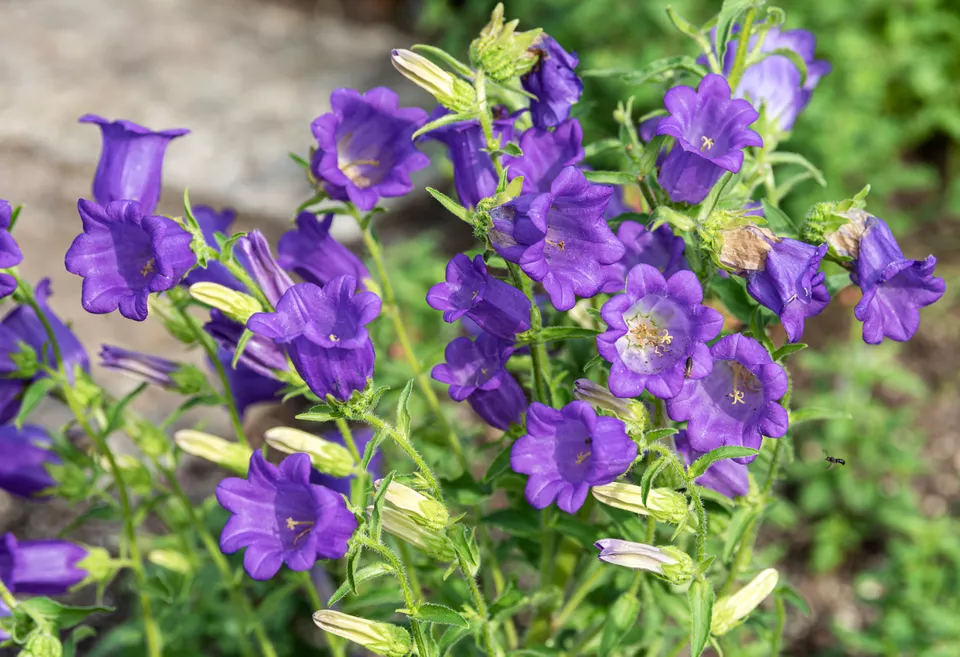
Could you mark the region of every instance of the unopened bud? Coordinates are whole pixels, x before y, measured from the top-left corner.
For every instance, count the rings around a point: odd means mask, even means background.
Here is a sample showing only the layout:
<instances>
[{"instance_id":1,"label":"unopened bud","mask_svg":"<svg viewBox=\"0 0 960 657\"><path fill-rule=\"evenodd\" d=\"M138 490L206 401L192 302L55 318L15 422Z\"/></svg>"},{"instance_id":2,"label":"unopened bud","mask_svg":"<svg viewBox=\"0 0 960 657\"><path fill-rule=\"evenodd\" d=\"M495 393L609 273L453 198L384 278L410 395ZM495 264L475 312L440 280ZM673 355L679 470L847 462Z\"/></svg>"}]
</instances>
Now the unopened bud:
<instances>
[{"instance_id":1,"label":"unopened bud","mask_svg":"<svg viewBox=\"0 0 960 657\"><path fill-rule=\"evenodd\" d=\"M352 455L344 446L324 439L309 433L290 427L274 427L265 432L265 439L268 445L277 450L288 454L299 453L305 453L309 455L313 466L323 473L339 478L348 476L354 473L354 461Z\"/></svg>"},{"instance_id":2,"label":"unopened bud","mask_svg":"<svg viewBox=\"0 0 960 657\"><path fill-rule=\"evenodd\" d=\"M777 570L771 568L761 572L749 583L739 591L733 595L721 597L714 605L711 626L711 635L722 636L738 625L765 599L772 593L778 582L779 576Z\"/></svg>"},{"instance_id":3,"label":"unopened bud","mask_svg":"<svg viewBox=\"0 0 960 657\"><path fill-rule=\"evenodd\" d=\"M83 559L76 563L76 567L81 570L86 571L88 576L79 586L84 584L93 582L104 585L109 583L122 566L118 564L104 548L84 546L87 551L87 555Z\"/></svg>"},{"instance_id":4,"label":"unopened bud","mask_svg":"<svg viewBox=\"0 0 960 657\"><path fill-rule=\"evenodd\" d=\"M228 441L216 436L194 430L179 430L174 435L174 442L186 453L207 460L242 476L246 476L252 452L250 448L238 443Z\"/></svg>"},{"instance_id":5,"label":"unopened bud","mask_svg":"<svg viewBox=\"0 0 960 657\"><path fill-rule=\"evenodd\" d=\"M822 236L832 254L842 258L858 259L860 242L867 229L867 225L870 215L861 209L854 209L843 213L835 214L834 218L842 217L846 222L839 225L831 232L827 232Z\"/></svg>"},{"instance_id":6,"label":"unopened bud","mask_svg":"<svg viewBox=\"0 0 960 657\"><path fill-rule=\"evenodd\" d=\"M392 53L392 61L394 66L400 73L435 97L440 104L456 113L461 113L469 110L475 105L476 99L475 91L471 85L456 77L422 56L412 51L403 49L394 49Z\"/></svg>"},{"instance_id":7,"label":"unopened bud","mask_svg":"<svg viewBox=\"0 0 960 657\"><path fill-rule=\"evenodd\" d=\"M694 570L692 559L685 553L671 546L659 547L616 539L602 539L594 544L600 551L599 559L605 562L637 570L646 570L675 585L684 584L692 579Z\"/></svg>"},{"instance_id":8,"label":"unopened bud","mask_svg":"<svg viewBox=\"0 0 960 657\"><path fill-rule=\"evenodd\" d=\"M656 488L649 490L646 505L642 499L642 488L635 485L615 482L601 486L596 486L591 489L594 496L601 503L641 515L647 515L659 521L675 524L681 524L688 515L688 510L686 498L676 491L666 488Z\"/></svg>"},{"instance_id":9,"label":"unopened bud","mask_svg":"<svg viewBox=\"0 0 960 657\"><path fill-rule=\"evenodd\" d=\"M26 342L21 341L17 343L17 350L9 353L8 358L14 365L16 369L8 375L14 378L33 379L39 368L39 363L36 351Z\"/></svg>"},{"instance_id":10,"label":"unopened bud","mask_svg":"<svg viewBox=\"0 0 960 657\"><path fill-rule=\"evenodd\" d=\"M156 565L176 573L187 575L193 570L189 560L179 551L164 549L156 549L149 552L147 557L150 562Z\"/></svg>"},{"instance_id":11,"label":"unopened bud","mask_svg":"<svg viewBox=\"0 0 960 657\"><path fill-rule=\"evenodd\" d=\"M61 657L63 653L62 645L59 639L53 635L38 631L30 635L25 644L23 650L19 652L19 657Z\"/></svg>"},{"instance_id":12,"label":"unopened bud","mask_svg":"<svg viewBox=\"0 0 960 657\"><path fill-rule=\"evenodd\" d=\"M196 300L211 307L219 310L231 319L245 325L250 316L264 310L258 300L251 296L215 283L201 282L190 286L189 291L191 296Z\"/></svg>"},{"instance_id":13,"label":"unopened bud","mask_svg":"<svg viewBox=\"0 0 960 657\"><path fill-rule=\"evenodd\" d=\"M455 560L456 556L449 538L443 533L431 530L416 522L407 515L393 508L384 507L381 512L383 530L405 541L426 554L440 561L451 562Z\"/></svg>"},{"instance_id":14,"label":"unopened bud","mask_svg":"<svg viewBox=\"0 0 960 657\"><path fill-rule=\"evenodd\" d=\"M445 506L436 500L398 482L391 481L385 495L387 501L399 510L403 511L416 522L434 531L442 531L446 526L449 519L449 514ZM378 480L375 484L378 490L382 480Z\"/></svg>"},{"instance_id":15,"label":"unopened bud","mask_svg":"<svg viewBox=\"0 0 960 657\"><path fill-rule=\"evenodd\" d=\"M646 429L650 415L641 402L630 399L622 399L614 396L607 388L587 379L577 379L574 384L574 397L595 407L609 412L627 423L629 428L642 434Z\"/></svg>"},{"instance_id":16,"label":"unopened bud","mask_svg":"<svg viewBox=\"0 0 960 657\"><path fill-rule=\"evenodd\" d=\"M372 621L331 610L322 610L314 613L313 618L315 624L326 632L346 639L364 647L371 652L388 657L406 657L412 650L411 638L406 629L392 624Z\"/></svg>"}]
</instances>

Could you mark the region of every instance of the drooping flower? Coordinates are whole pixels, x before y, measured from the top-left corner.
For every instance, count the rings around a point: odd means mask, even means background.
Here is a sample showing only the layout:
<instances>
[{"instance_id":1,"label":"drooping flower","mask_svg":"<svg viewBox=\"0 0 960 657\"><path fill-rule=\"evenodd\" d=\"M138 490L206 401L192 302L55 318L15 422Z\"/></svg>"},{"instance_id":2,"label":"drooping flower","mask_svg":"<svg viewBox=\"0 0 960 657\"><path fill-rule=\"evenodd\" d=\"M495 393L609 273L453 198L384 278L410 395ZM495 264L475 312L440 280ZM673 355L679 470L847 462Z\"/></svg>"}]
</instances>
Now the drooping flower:
<instances>
[{"instance_id":1,"label":"drooping flower","mask_svg":"<svg viewBox=\"0 0 960 657\"><path fill-rule=\"evenodd\" d=\"M699 452L707 452L722 446L736 445L759 449L763 436L778 438L785 435L788 425L787 411L777 402L786 393L788 385L787 377L783 369L757 341L738 333L723 337L709 349L714 362L712 371L704 378L686 380L680 394L666 401L668 414L674 421L688 421L686 435L691 448ZM740 463L750 463L755 456L736 459Z\"/></svg>"},{"instance_id":2,"label":"drooping flower","mask_svg":"<svg viewBox=\"0 0 960 657\"><path fill-rule=\"evenodd\" d=\"M155 385L172 389L176 387L173 376L182 366L165 358L128 350L110 345L102 345L100 353L101 366L110 369L132 373L141 378Z\"/></svg>"},{"instance_id":3,"label":"drooping flower","mask_svg":"<svg viewBox=\"0 0 960 657\"><path fill-rule=\"evenodd\" d=\"M603 218L605 209L612 193L612 188L589 183L578 168L571 166L563 169L553 182L549 193L523 195L490 211L493 222L490 239L497 252L507 260L518 264L527 275L543 284L555 308L562 311L570 310L576 304L576 297L588 298L597 295L606 281L604 266L620 261L625 252L624 246L614 235Z\"/></svg>"},{"instance_id":4,"label":"drooping flower","mask_svg":"<svg viewBox=\"0 0 960 657\"><path fill-rule=\"evenodd\" d=\"M275 305L286 291L292 286L293 282L287 273L274 258L267 240L259 230L253 230L237 241L236 246L237 255L243 266L271 304Z\"/></svg>"},{"instance_id":5,"label":"drooping flower","mask_svg":"<svg viewBox=\"0 0 960 657\"><path fill-rule=\"evenodd\" d=\"M683 238L675 235L669 226L664 225L651 232L644 225L633 221L624 221L618 228L617 237L625 247L625 254L620 260L607 268L608 282L601 291L611 294L623 291L627 274L637 264L646 264L654 267L668 278L678 271L689 270L689 266L684 257L685 243Z\"/></svg>"},{"instance_id":6,"label":"drooping flower","mask_svg":"<svg viewBox=\"0 0 960 657\"><path fill-rule=\"evenodd\" d=\"M483 330L505 340L513 340L516 335L530 328L530 302L522 291L490 275L481 255L476 255L472 261L464 254L458 254L448 262L446 269L446 282L437 284L431 288L426 297L428 305L437 310L443 310L443 320L451 324L466 315Z\"/></svg>"},{"instance_id":7,"label":"drooping flower","mask_svg":"<svg viewBox=\"0 0 960 657\"><path fill-rule=\"evenodd\" d=\"M0 577L13 593L46 596L64 595L87 578L88 573L77 565L89 555L88 550L81 546L67 541L57 540L18 541L11 533L7 533L0 542Z\"/></svg>"},{"instance_id":8,"label":"drooping flower","mask_svg":"<svg viewBox=\"0 0 960 657\"><path fill-rule=\"evenodd\" d=\"M511 424L520 424L523 414L527 411L528 403L522 388L513 376L508 372L504 372L498 387L492 390L486 390L478 388L475 392L468 396L466 400L476 414L490 426L505 431L509 429Z\"/></svg>"},{"instance_id":9,"label":"drooping flower","mask_svg":"<svg viewBox=\"0 0 960 657\"><path fill-rule=\"evenodd\" d=\"M46 464L58 464L62 461L52 448L52 440L46 430L38 426L26 425L19 429L11 425L0 426L0 454L4 454L0 461L0 489L22 498L31 498L57 484L46 468Z\"/></svg>"},{"instance_id":10,"label":"drooping flower","mask_svg":"<svg viewBox=\"0 0 960 657\"><path fill-rule=\"evenodd\" d=\"M668 400L681 392L685 380L703 378L711 372L712 360L706 342L716 337L722 328L723 318L719 312L702 304L702 289L696 276L690 271L681 271L666 279L652 265L640 264L631 269L627 277L626 292L611 299L600 310L609 330L597 337L598 352L612 364L609 381L610 391L619 398L637 398L645 389L655 396Z\"/></svg>"},{"instance_id":11,"label":"drooping flower","mask_svg":"<svg viewBox=\"0 0 960 657\"><path fill-rule=\"evenodd\" d=\"M219 213L209 206L198 205L192 207L192 212L199 225L208 246L219 251L215 235L219 232L227 236L237 213L231 208L226 208ZM188 286L202 282L215 283L236 290L243 290L244 286L231 274L223 264L215 261L210 261L205 268L196 268L190 271L183 279L183 283Z\"/></svg>"},{"instance_id":12,"label":"drooping flower","mask_svg":"<svg viewBox=\"0 0 960 657\"><path fill-rule=\"evenodd\" d=\"M711 464L703 475L696 479L696 483L731 498L746 495L749 491L748 469L746 465L737 462L731 459L722 459ZM689 441L685 430L680 430L674 437L675 446L687 466L706 454L692 448Z\"/></svg>"},{"instance_id":13,"label":"drooping flower","mask_svg":"<svg viewBox=\"0 0 960 657\"><path fill-rule=\"evenodd\" d=\"M571 106L579 101L583 88L582 82L574 71L580 61L575 53L568 53L548 34L542 33L531 46L531 50L538 52L539 59L532 69L520 78L525 90L538 98L529 105L534 126L544 129L557 126L569 117Z\"/></svg>"},{"instance_id":14,"label":"drooping flower","mask_svg":"<svg viewBox=\"0 0 960 657\"><path fill-rule=\"evenodd\" d=\"M310 483L310 457L304 453L288 456L278 467L266 462L260 451L255 451L251 457L247 479L227 478L218 485L216 495L218 502L232 514L221 533L220 548L227 555L245 547L244 568L253 579L264 580L272 578L284 563L293 571L310 570L317 560L342 558L347 553L347 542L357 527L357 521L347 508L343 496L327 488Z\"/></svg>"},{"instance_id":15,"label":"drooping flower","mask_svg":"<svg viewBox=\"0 0 960 657\"><path fill-rule=\"evenodd\" d=\"M584 402L574 401L559 410L534 402L527 412L527 433L518 439L511 449L511 468L518 473L530 475L525 488L526 499L533 506L542 510L556 500L560 509L571 514L579 510L584 503L591 487L611 483L629 469L637 455L637 445L627 436L623 422L615 418L598 416L592 407Z\"/></svg>"},{"instance_id":16,"label":"drooping flower","mask_svg":"<svg viewBox=\"0 0 960 657\"><path fill-rule=\"evenodd\" d=\"M432 377L436 380L450 385L449 392L451 398L456 401L463 401L478 390L490 391L498 388L506 372L504 368L507 361L514 351L513 343L505 341L484 332L474 341L464 337L457 338L449 343L445 350L445 362L435 366L432 371Z\"/></svg>"},{"instance_id":17,"label":"drooping flower","mask_svg":"<svg viewBox=\"0 0 960 657\"><path fill-rule=\"evenodd\" d=\"M479 121L460 122L432 130L419 138L423 140L437 140L445 145L454 170L454 183L460 203L467 207L475 207L481 199L495 195L498 182L498 176L488 150L485 138ZM506 107L499 106L494 108L493 134L504 144L513 140L516 114L511 114ZM449 113L443 107L439 107L430 116L431 122Z\"/></svg>"},{"instance_id":18,"label":"drooping flower","mask_svg":"<svg viewBox=\"0 0 960 657\"><path fill-rule=\"evenodd\" d=\"M732 99L728 83L722 75L707 74L696 89L683 85L675 86L666 93L664 103L670 114L659 122L656 134L675 137L675 145L662 162L657 180L673 202L701 203L725 171L738 172L744 160L743 148L747 146L763 146L760 135L748 128L760 115L746 100Z\"/></svg>"},{"instance_id":19,"label":"drooping flower","mask_svg":"<svg viewBox=\"0 0 960 657\"><path fill-rule=\"evenodd\" d=\"M275 378L275 371L285 371L288 367L286 357L282 347L278 346L272 339L254 334L247 342L238 362L238 369L241 364L266 378ZM244 326L231 320L218 310L214 309L211 312L211 320L204 325L204 329L213 337L224 350L229 352L231 361L244 331Z\"/></svg>"},{"instance_id":20,"label":"drooping flower","mask_svg":"<svg viewBox=\"0 0 960 657\"><path fill-rule=\"evenodd\" d=\"M115 201L137 201L144 216L152 215L159 200L162 187L162 168L165 151L172 140L189 133L187 129L173 129L156 132L127 120L110 121L97 115L87 114L78 120L82 123L93 123L100 126L102 137L101 155L93 183L93 195L99 205L106 206Z\"/></svg>"},{"instance_id":21,"label":"drooping flower","mask_svg":"<svg viewBox=\"0 0 960 657\"><path fill-rule=\"evenodd\" d=\"M247 327L252 331L286 346L289 355L297 371L315 394L324 399L329 393L346 402L354 391L363 389L373 373L374 349L365 326L379 315L381 304L380 298L372 292L356 292L357 280L350 276L338 276L322 288L310 283L297 284L288 289L277 304L275 313L257 313L248 320Z\"/></svg>"},{"instance_id":22,"label":"drooping flower","mask_svg":"<svg viewBox=\"0 0 960 657\"><path fill-rule=\"evenodd\" d=\"M508 176L511 180L523 175L522 193L545 193L550 191L552 182L566 166L577 164L585 158L585 152L582 144L583 132L579 121L575 119L568 119L557 126L555 130L551 131L534 127L523 132L519 139L519 145L523 153L520 157L506 155L503 159L504 166L509 166Z\"/></svg>"},{"instance_id":23,"label":"drooping flower","mask_svg":"<svg viewBox=\"0 0 960 657\"><path fill-rule=\"evenodd\" d=\"M321 485L347 496L351 493L351 483L354 478L353 474L342 477L335 477L318 471L314 469L311 474L310 483ZM373 431L368 428L353 428L352 435L359 453L363 455L369 441L373 438ZM377 451L369 463L367 470L373 479L377 479L381 476L383 468L383 459L382 452ZM334 443L341 445L345 445L345 439L339 431L331 431L323 434L323 438Z\"/></svg>"},{"instance_id":24,"label":"drooping flower","mask_svg":"<svg viewBox=\"0 0 960 657\"><path fill-rule=\"evenodd\" d=\"M84 230L73 242L66 254L65 265L69 272L83 277L81 304L87 312L102 314L118 310L126 318L143 321L148 313L147 298L150 293L168 290L178 284L185 273L196 264L196 258L190 247L191 235L172 220L159 216L144 216L136 201L116 201L104 206L82 199L77 203Z\"/></svg>"},{"instance_id":25,"label":"drooping flower","mask_svg":"<svg viewBox=\"0 0 960 657\"><path fill-rule=\"evenodd\" d=\"M681 585L690 581L694 572L693 561L686 553L672 546L660 547L618 539L606 538L596 542L595 547L600 550L599 559L604 562L637 570L646 570L675 585Z\"/></svg>"},{"instance_id":26,"label":"drooping flower","mask_svg":"<svg viewBox=\"0 0 960 657\"><path fill-rule=\"evenodd\" d=\"M945 280L934 276L937 259L932 255L921 261L906 258L888 226L882 219L867 214L862 236L859 241L851 280L861 288L863 295L855 308L855 317L863 323L863 340L869 344L879 344L886 337L896 341L906 341L914 336L919 327L920 318L919 309L934 303L945 293Z\"/></svg>"},{"instance_id":27,"label":"drooping flower","mask_svg":"<svg viewBox=\"0 0 960 657\"><path fill-rule=\"evenodd\" d=\"M766 256L763 270L747 272L747 290L757 301L777 314L780 318L790 342L798 342L802 334L806 317L817 315L825 309L830 299L825 283L825 274L819 271L820 263L828 248L825 243L817 247L792 239L784 238L773 242Z\"/></svg>"},{"instance_id":28,"label":"drooping flower","mask_svg":"<svg viewBox=\"0 0 960 657\"><path fill-rule=\"evenodd\" d=\"M337 89L331 95L332 111L315 119L312 124L313 133L319 144L311 162L311 170L333 199L354 202L363 212L373 209L381 197L403 196L413 190L410 174L429 165L428 157L417 150L410 137L426 122L427 113L419 108L399 108L397 95L387 88L377 87L363 94L351 89Z\"/></svg>"},{"instance_id":29,"label":"drooping flower","mask_svg":"<svg viewBox=\"0 0 960 657\"><path fill-rule=\"evenodd\" d=\"M361 283L371 277L368 269L358 257L346 247L338 242L329 232L335 215L329 214L321 222L315 214L306 211L300 213L296 219L297 228L289 231L282 236L277 244L278 254L277 262L285 269L294 272L308 282L322 286L339 275L351 275Z\"/></svg>"},{"instance_id":30,"label":"drooping flower","mask_svg":"<svg viewBox=\"0 0 960 657\"><path fill-rule=\"evenodd\" d=\"M23 256L18 244L9 231L12 219L12 209L8 201L0 198L0 269L13 268L22 262ZM0 299L14 293L17 287L17 281L12 275L0 272Z\"/></svg>"}]
</instances>

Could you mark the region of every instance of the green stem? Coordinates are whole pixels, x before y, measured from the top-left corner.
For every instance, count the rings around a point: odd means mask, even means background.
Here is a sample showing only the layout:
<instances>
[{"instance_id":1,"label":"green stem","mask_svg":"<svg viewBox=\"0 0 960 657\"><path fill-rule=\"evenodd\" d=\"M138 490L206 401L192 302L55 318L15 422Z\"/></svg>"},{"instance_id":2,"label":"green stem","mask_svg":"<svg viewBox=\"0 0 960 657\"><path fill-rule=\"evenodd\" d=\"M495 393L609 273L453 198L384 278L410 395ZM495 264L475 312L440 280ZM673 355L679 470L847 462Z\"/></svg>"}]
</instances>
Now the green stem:
<instances>
[{"instance_id":1,"label":"green stem","mask_svg":"<svg viewBox=\"0 0 960 657\"><path fill-rule=\"evenodd\" d=\"M485 88L485 76L483 71L479 71L475 77L474 82L477 100L478 116L483 132L488 149L492 151L496 145L496 141L493 132L493 125L492 118L487 105L487 100ZM498 179L503 175L503 168L499 156L491 158L494 164Z\"/></svg>"},{"instance_id":2,"label":"green stem","mask_svg":"<svg viewBox=\"0 0 960 657\"><path fill-rule=\"evenodd\" d=\"M320 610L326 608L320 597L309 571L295 572L295 578L299 580L302 588L307 595L313 610ZM347 654L345 641L339 637L327 633L326 638L331 651L335 657L342 657Z\"/></svg>"},{"instance_id":3,"label":"green stem","mask_svg":"<svg viewBox=\"0 0 960 657\"><path fill-rule=\"evenodd\" d=\"M740 80L744 72L748 46L750 39L750 35L757 13L756 8L751 8L747 13L744 19L741 30L734 61L729 79L730 88L736 90Z\"/></svg>"},{"instance_id":4,"label":"green stem","mask_svg":"<svg viewBox=\"0 0 960 657\"><path fill-rule=\"evenodd\" d=\"M412 613L418 608L420 601L416 598L408 580L404 566L395 553L386 546L373 540L366 536L361 536L360 540L364 546L380 554L393 568L402 593L407 610ZM410 617L411 630L417 649L418 656L425 657L430 654L427 650L427 646L422 626L419 620Z\"/></svg>"},{"instance_id":5,"label":"green stem","mask_svg":"<svg viewBox=\"0 0 960 657\"><path fill-rule=\"evenodd\" d=\"M500 596L504 591L506 584L503 574L496 556L495 547L489 533L484 525L480 524L478 527L478 535L481 542L488 552L485 561L489 565L488 569L491 575L493 582L494 590L497 596ZM508 647L512 650L516 650L519 645L519 641L515 625L512 618L508 618L504 623L504 628L507 639Z\"/></svg>"},{"instance_id":6,"label":"green stem","mask_svg":"<svg viewBox=\"0 0 960 657\"><path fill-rule=\"evenodd\" d=\"M588 576L581 581L578 586L571 594L569 598L553 621L551 628L551 633L554 634L564 627L569 619L576 611L585 598L610 571L610 570L598 567L598 562L594 561L591 571Z\"/></svg>"},{"instance_id":7,"label":"green stem","mask_svg":"<svg viewBox=\"0 0 960 657\"><path fill-rule=\"evenodd\" d=\"M357 469L357 473L352 482L351 489L351 500L354 506L362 507L367 485L368 474L365 470L361 471L360 466L362 462L362 457L355 442L350 426L346 420L339 418L335 420L338 429L343 437L345 444L353 459L355 465Z\"/></svg>"},{"instance_id":8,"label":"green stem","mask_svg":"<svg viewBox=\"0 0 960 657\"><path fill-rule=\"evenodd\" d=\"M524 292L531 304L531 332L534 336L534 341L530 345L533 385L535 400L550 406L550 392L547 383L549 376L549 362L547 358L545 346L539 339L539 333L542 328L542 317L532 290L532 281L524 275L516 264L507 262L508 270L516 286Z\"/></svg>"},{"instance_id":9,"label":"green stem","mask_svg":"<svg viewBox=\"0 0 960 657\"><path fill-rule=\"evenodd\" d=\"M372 413L366 413L363 417L364 421L376 428L387 432L394 441L407 455L414 463L432 490L437 500L442 502L443 498L441 487L432 471L421 456L405 436L401 434L393 427L377 416Z\"/></svg>"},{"instance_id":10,"label":"green stem","mask_svg":"<svg viewBox=\"0 0 960 657\"><path fill-rule=\"evenodd\" d=\"M0 580L0 599L10 610L15 609L18 605L18 601L17 601L1 579Z\"/></svg>"},{"instance_id":11,"label":"green stem","mask_svg":"<svg viewBox=\"0 0 960 657\"><path fill-rule=\"evenodd\" d=\"M708 522L707 517L701 496L697 486L692 478L687 478L687 488L693 502L697 516L698 521L698 525L696 533L697 555L697 560L698 564L703 562L706 558L706 543L708 531Z\"/></svg>"},{"instance_id":12,"label":"green stem","mask_svg":"<svg viewBox=\"0 0 960 657\"><path fill-rule=\"evenodd\" d=\"M478 613L483 620L483 639L486 649L486 653L491 657L502 657L504 651L500 646L494 633L489 614L489 610L484 597L480 590L475 577L469 574L468 566L463 558L458 554L458 559L461 572L468 585Z\"/></svg>"}]
</instances>

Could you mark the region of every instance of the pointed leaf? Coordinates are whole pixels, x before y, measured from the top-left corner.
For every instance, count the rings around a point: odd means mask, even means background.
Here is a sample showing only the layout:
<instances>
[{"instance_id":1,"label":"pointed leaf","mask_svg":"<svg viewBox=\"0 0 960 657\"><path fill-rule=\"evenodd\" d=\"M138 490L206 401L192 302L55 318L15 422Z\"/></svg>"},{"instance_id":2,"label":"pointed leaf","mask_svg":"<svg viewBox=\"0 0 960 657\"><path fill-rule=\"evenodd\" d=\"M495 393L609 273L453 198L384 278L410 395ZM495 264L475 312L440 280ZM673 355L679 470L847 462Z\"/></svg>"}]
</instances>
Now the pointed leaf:
<instances>
[{"instance_id":1,"label":"pointed leaf","mask_svg":"<svg viewBox=\"0 0 960 657\"><path fill-rule=\"evenodd\" d=\"M465 618L453 609L440 604L430 603L423 603L411 616L423 622L431 623L435 623L460 627L469 627L469 624Z\"/></svg>"},{"instance_id":2,"label":"pointed leaf","mask_svg":"<svg viewBox=\"0 0 960 657\"><path fill-rule=\"evenodd\" d=\"M314 422L325 422L334 420L342 417L331 407L324 404L314 405L309 411L297 415L295 419Z\"/></svg>"},{"instance_id":3,"label":"pointed leaf","mask_svg":"<svg viewBox=\"0 0 960 657\"><path fill-rule=\"evenodd\" d=\"M646 468L641 479L641 491L642 503L646 505L649 492L654 482L661 471L670 463L669 459L662 457Z\"/></svg>"},{"instance_id":4,"label":"pointed leaf","mask_svg":"<svg viewBox=\"0 0 960 657\"><path fill-rule=\"evenodd\" d=\"M23 394L20 408L15 420L15 425L18 429L22 428L25 421L45 397L57 387L57 383L50 377L46 377L36 379L28 386Z\"/></svg>"},{"instance_id":5,"label":"pointed leaf","mask_svg":"<svg viewBox=\"0 0 960 657\"><path fill-rule=\"evenodd\" d=\"M777 151L768 155L766 159L768 163L775 165L784 164L790 164L799 166L809 172L820 186L826 187L826 181L823 173L806 158L800 154L786 151Z\"/></svg>"},{"instance_id":6,"label":"pointed leaf","mask_svg":"<svg viewBox=\"0 0 960 657\"><path fill-rule=\"evenodd\" d=\"M779 236L795 238L799 236L800 229L797 225L791 218L778 208L763 198L762 203L765 217L769 228Z\"/></svg>"},{"instance_id":7,"label":"pointed leaf","mask_svg":"<svg viewBox=\"0 0 960 657\"><path fill-rule=\"evenodd\" d=\"M691 657L700 657L709 637L714 599L714 593L709 583L702 577L697 579L692 583L688 592L688 599L690 610L690 637Z\"/></svg>"},{"instance_id":8,"label":"pointed leaf","mask_svg":"<svg viewBox=\"0 0 960 657\"><path fill-rule=\"evenodd\" d=\"M381 479L373 500L371 514L370 512L369 530L371 538L378 543L381 541L382 519L382 509L387 491L389 486L396 474L396 471L391 471L386 476Z\"/></svg>"},{"instance_id":9,"label":"pointed leaf","mask_svg":"<svg viewBox=\"0 0 960 657\"><path fill-rule=\"evenodd\" d=\"M709 451L689 466L690 477L696 479L703 475L712 464L723 459L736 458L753 456L759 453L759 450L749 448L740 446L725 446Z\"/></svg>"},{"instance_id":10,"label":"pointed leaf","mask_svg":"<svg viewBox=\"0 0 960 657\"><path fill-rule=\"evenodd\" d=\"M413 388L414 380L410 379L407 383L400 395L397 404L397 415L396 430L408 439L409 435L411 421L411 417L408 410L408 403Z\"/></svg>"},{"instance_id":11,"label":"pointed leaf","mask_svg":"<svg viewBox=\"0 0 960 657\"><path fill-rule=\"evenodd\" d=\"M598 184L613 185L629 185L637 182L636 176L630 173L615 171L582 171L588 181Z\"/></svg>"},{"instance_id":12,"label":"pointed leaf","mask_svg":"<svg viewBox=\"0 0 960 657\"><path fill-rule=\"evenodd\" d=\"M459 114L447 114L423 126L412 135L412 140L426 133L436 129L457 123L471 121L475 120L475 114L470 112Z\"/></svg>"},{"instance_id":13,"label":"pointed leaf","mask_svg":"<svg viewBox=\"0 0 960 657\"><path fill-rule=\"evenodd\" d=\"M773 359L778 362L789 356L807 348L808 345L804 343L790 343L782 346L773 353Z\"/></svg>"},{"instance_id":14,"label":"pointed leaf","mask_svg":"<svg viewBox=\"0 0 960 657\"><path fill-rule=\"evenodd\" d=\"M422 44L416 44L410 47L415 52L427 55L431 59L438 61L444 64L453 71L465 78L472 79L474 74L470 67L442 49L433 46Z\"/></svg>"},{"instance_id":15,"label":"pointed leaf","mask_svg":"<svg viewBox=\"0 0 960 657\"><path fill-rule=\"evenodd\" d=\"M375 455L377 449L387 436L387 432L384 430L380 430L374 434L373 438L366 445L361 462L361 467L364 471L368 470L370 462Z\"/></svg>"},{"instance_id":16,"label":"pointed leaf","mask_svg":"<svg viewBox=\"0 0 960 657\"><path fill-rule=\"evenodd\" d=\"M355 580L356 584L388 574L393 574L393 567L383 562L379 562L359 569L355 574ZM350 591L350 582L345 582L333 593L326 606L330 607L347 595Z\"/></svg>"},{"instance_id":17,"label":"pointed leaf","mask_svg":"<svg viewBox=\"0 0 960 657\"><path fill-rule=\"evenodd\" d=\"M461 205L449 197L435 189L427 186L426 191L438 201L450 212L463 221L470 223L469 212Z\"/></svg>"}]
</instances>

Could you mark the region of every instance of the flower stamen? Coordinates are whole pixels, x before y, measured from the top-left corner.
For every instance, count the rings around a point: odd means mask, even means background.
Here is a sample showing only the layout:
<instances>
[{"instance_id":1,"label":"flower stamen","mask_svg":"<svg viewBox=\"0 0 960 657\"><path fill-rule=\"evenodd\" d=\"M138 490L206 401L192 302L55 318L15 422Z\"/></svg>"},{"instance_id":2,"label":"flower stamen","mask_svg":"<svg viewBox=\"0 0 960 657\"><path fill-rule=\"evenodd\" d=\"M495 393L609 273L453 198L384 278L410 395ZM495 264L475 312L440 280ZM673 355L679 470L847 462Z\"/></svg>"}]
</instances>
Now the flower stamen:
<instances>
[{"instance_id":1,"label":"flower stamen","mask_svg":"<svg viewBox=\"0 0 960 657\"><path fill-rule=\"evenodd\" d=\"M555 247L561 251L565 251L565 241L561 240L558 242L554 242L550 240L545 240L547 244Z\"/></svg>"},{"instance_id":2,"label":"flower stamen","mask_svg":"<svg viewBox=\"0 0 960 657\"><path fill-rule=\"evenodd\" d=\"M581 465L585 460L591 456L592 452L590 451L586 451L584 452L579 452L576 457L576 465Z\"/></svg>"},{"instance_id":3,"label":"flower stamen","mask_svg":"<svg viewBox=\"0 0 960 657\"><path fill-rule=\"evenodd\" d=\"M744 390L753 393L759 392L760 388L760 383L754 375L749 370L739 363L733 363L732 367L733 373L733 391L726 396L732 398L732 405L739 403L745 404L745 395Z\"/></svg>"},{"instance_id":4,"label":"flower stamen","mask_svg":"<svg viewBox=\"0 0 960 657\"><path fill-rule=\"evenodd\" d=\"M700 150L702 151L706 150L710 150L715 145L715 141L713 139L706 136L701 136L702 144Z\"/></svg>"},{"instance_id":5,"label":"flower stamen","mask_svg":"<svg viewBox=\"0 0 960 657\"><path fill-rule=\"evenodd\" d=\"M295 547L298 541L312 530L315 524L313 521L294 521L291 516L285 519L287 530L294 531L298 525L305 525L308 527L296 535L293 542L293 546Z\"/></svg>"},{"instance_id":6,"label":"flower stamen","mask_svg":"<svg viewBox=\"0 0 960 657\"><path fill-rule=\"evenodd\" d=\"M143 267L140 272L142 276L146 276L150 273L154 271L155 260L152 258L147 261Z\"/></svg>"},{"instance_id":7,"label":"flower stamen","mask_svg":"<svg viewBox=\"0 0 960 657\"><path fill-rule=\"evenodd\" d=\"M660 329L639 315L634 318L633 323L627 322L629 337L634 341L636 345L642 348L652 346L654 347L654 355L659 356L664 355L665 347L672 344L674 338L667 329Z\"/></svg>"},{"instance_id":8,"label":"flower stamen","mask_svg":"<svg viewBox=\"0 0 960 657\"><path fill-rule=\"evenodd\" d=\"M330 335L329 333L328 339L333 342L339 342L340 338L335 334L331 333Z\"/></svg>"}]
</instances>

